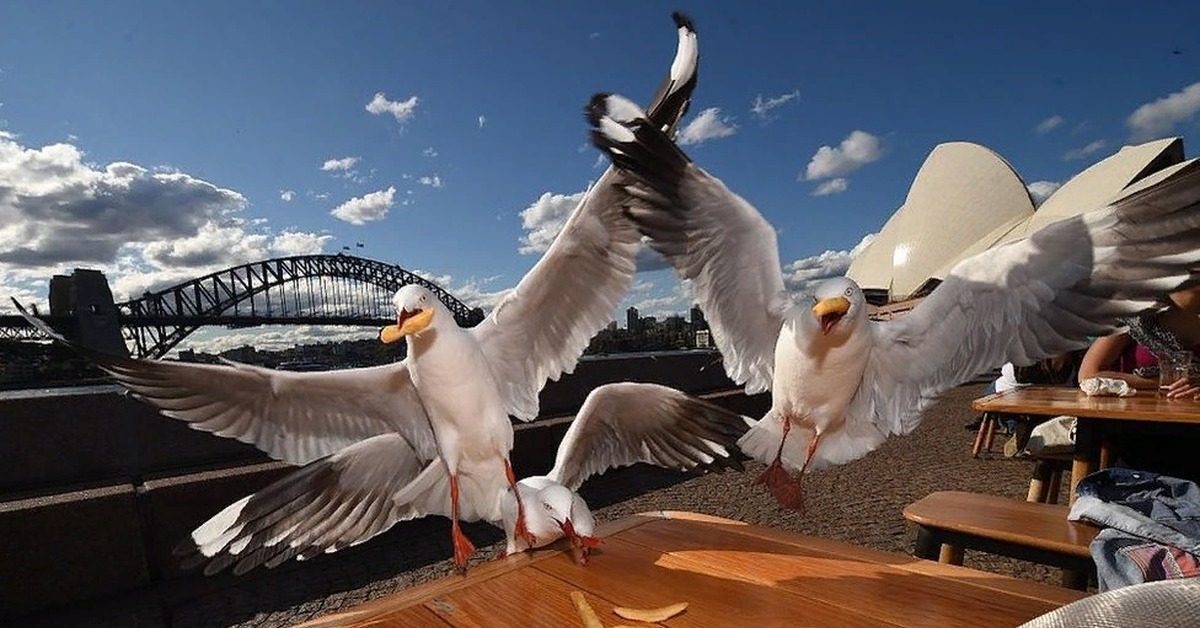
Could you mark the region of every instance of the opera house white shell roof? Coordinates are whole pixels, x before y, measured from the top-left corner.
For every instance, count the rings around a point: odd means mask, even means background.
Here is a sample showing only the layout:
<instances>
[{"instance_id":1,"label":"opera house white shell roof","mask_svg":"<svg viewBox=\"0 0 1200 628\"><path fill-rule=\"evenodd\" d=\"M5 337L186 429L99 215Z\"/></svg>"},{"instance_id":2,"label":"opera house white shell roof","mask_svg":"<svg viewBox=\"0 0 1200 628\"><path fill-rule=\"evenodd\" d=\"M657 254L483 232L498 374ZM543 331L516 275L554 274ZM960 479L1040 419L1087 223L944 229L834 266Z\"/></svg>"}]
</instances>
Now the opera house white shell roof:
<instances>
[{"instance_id":1,"label":"opera house white shell roof","mask_svg":"<svg viewBox=\"0 0 1200 628\"><path fill-rule=\"evenodd\" d=\"M1079 173L1048 198L1036 211L1025 184L1003 158L983 146L962 141L937 145L920 168L903 206L892 215L873 242L854 259L847 274L869 292L886 293L890 303L923 295L960 260L998 245L1024 238L1046 225L1105 205L1156 181L1179 168L1200 167L1196 160L1183 163L1182 139L1170 138L1124 148Z\"/></svg>"}]
</instances>

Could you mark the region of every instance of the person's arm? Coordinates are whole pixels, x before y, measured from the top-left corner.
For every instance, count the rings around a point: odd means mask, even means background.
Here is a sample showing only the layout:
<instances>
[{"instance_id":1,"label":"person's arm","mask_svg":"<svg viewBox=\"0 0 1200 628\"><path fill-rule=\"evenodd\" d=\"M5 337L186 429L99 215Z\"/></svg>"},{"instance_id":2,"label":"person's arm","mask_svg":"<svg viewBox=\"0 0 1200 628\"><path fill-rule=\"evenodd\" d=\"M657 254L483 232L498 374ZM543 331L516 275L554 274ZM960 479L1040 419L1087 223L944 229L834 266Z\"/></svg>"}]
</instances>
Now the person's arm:
<instances>
[{"instance_id":1,"label":"person's arm","mask_svg":"<svg viewBox=\"0 0 1200 628\"><path fill-rule=\"evenodd\" d=\"M1101 377L1124 380L1136 389L1157 389L1158 381L1141 377L1133 374L1114 370L1116 364L1122 353L1131 341L1128 332L1118 332L1097 339L1092 343L1083 357L1079 369L1079 381L1094 377Z\"/></svg>"}]
</instances>

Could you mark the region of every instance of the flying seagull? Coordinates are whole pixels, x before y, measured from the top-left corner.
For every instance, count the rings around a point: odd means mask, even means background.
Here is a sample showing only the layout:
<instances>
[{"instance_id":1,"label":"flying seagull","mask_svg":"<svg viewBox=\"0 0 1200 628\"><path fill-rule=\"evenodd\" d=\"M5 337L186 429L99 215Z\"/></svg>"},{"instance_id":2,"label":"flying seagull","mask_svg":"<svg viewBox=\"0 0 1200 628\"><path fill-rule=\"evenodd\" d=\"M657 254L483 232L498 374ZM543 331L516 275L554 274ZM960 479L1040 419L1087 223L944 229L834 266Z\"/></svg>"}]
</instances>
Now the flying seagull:
<instances>
[{"instance_id":1,"label":"flying seagull","mask_svg":"<svg viewBox=\"0 0 1200 628\"><path fill-rule=\"evenodd\" d=\"M590 476L612 468L643 462L681 471L717 469L741 463L729 453L754 421L708 402L657 384L615 383L595 388L587 397L561 443L553 470L548 475L525 478L516 485L521 501L509 490L500 495L499 509L479 517L502 526L507 536L507 554L542 546L567 535L580 562L586 562L589 549L595 545L593 516L575 490ZM213 574L232 566L236 575L262 564L273 567L292 557L306 559L361 543L384 531L397 520L434 514L447 515L447 476L440 475L441 489L427 492L428 500L408 500L400 496L422 469L423 461L399 434L383 434L363 441L308 464L265 489L237 501L200 526L190 540L177 548L187 568L205 563L205 573ZM525 514L532 540L517 532L521 503L532 505Z\"/></svg>"},{"instance_id":2,"label":"flying seagull","mask_svg":"<svg viewBox=\"0 0 1200 628\"><path fill-rule=\"evenodd\" d=\"M769 465L761 478L782 505L803 511L802 473L852 461L878 447L889 434L907 434L919 424L924 409L942 392L1006 361L1021 364L1087 346L1088 337L1106 334L1120 324L1117 319L1163 308L1165 293L1197 284L1200 260L1200 169L1186 169L1100 209L1051 224L1029 238L980 253L957 264L935 291L901 320L870 322L861 289L849 278L826 279L809 298L793 299L784 287L774 229L751 205L693 162L628 99L599 93L588 106L593 142L639 182L623 186L633 199L626 212L682 277L691 280L730 377L751 392L772 390L772 409L738 443L745 453Z\"/></svg>"},{"instance_id":3,"label":"flying seagull","mask_svg":"<svg viewBox=\"0 0 1200 628\"><path fill-rule=\"evenodd\" d=\"M425 512L451 516L455 565L462 571L475 547L460 531L459 520L498 520L501 497L515 484L508 457L513 437L510 415L529 422L538 414L538 393L546 382L572 370L591 337L608 322L632 280L641 237L621 212L627 196L615 183L624 176L610 168L582 199L546 253L482 323L472 329L459 328L449 311L425 287L404 286L396 293L397 323L380 334L385 342L406 338L409 357L396 364L339 371L292 373L239 364L210 365L122 358L92 352L88 355L119 382L170 417L188 422L191 427L255 445L272 457L300 466L324 459L324 463L304 468L259 493L319 490L334 478L360 478L390 495L390 502L323 503L302 513L284 509L251 523L242 518L253 497L238 502L193 532L191 540L206 556L224 553L248 559L247 568L261 562L273 563L346 545ZM679 42L676 57L654 100L651 117L669 130L683 114L695 84L698 56L695 30L684 16L675 14ZM239 533L281 516L290 524L268 539ZM421 464L414 477L407 463L381 467L380 460L414 458ZM516 532L534 542L518 516ZM393 486L403 478L411 479L398 490ZM54 334L36 318L30 322Z\"/></svg>"}]
</instances>

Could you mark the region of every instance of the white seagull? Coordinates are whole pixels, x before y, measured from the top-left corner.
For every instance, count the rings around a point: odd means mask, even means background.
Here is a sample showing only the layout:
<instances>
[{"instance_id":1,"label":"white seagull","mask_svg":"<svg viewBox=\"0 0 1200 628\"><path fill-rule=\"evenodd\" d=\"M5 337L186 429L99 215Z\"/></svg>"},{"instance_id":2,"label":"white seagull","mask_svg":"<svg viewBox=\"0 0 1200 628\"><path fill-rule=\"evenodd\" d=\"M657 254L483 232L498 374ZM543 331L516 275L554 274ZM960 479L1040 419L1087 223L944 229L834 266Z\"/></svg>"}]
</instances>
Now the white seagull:
<instances>
[{"instance_id":1,"label":"white seagull","mask_svg":"<svg viewBox=\"0 0 1200 628\"><path fill-rule=\"evenodd\" d=\"M594 536L595 520L588 506L577 491L586 479L609 469L642 462L680 471L740 466L740 460L731 457L730 450L754 422L749 418L668 387L655 384L623 382L601 386L588 395L560 444L554 466L547 475L527 477L516 484L522 502L531 505L526 514L529 528L536 540L532 545L515 532L519 502L508 492L503 505L503 524L507 539L506 554L547 544L563 536L571 540L578 562L586 564L590 549L600 543Z\"/></svg>"},{"instance_id":2,"label":"white seagull","mask_svg":"<svg viewBox=\"0 0 1200 628\"><path fill-rule=\"evenodd\" d=\"M278 371L242 364L210 365L89 355L119 382L172 418L188 422L191 427L252 444L272 457L306 468L232 505L195 530L189 539L203 557L218 557L206 572L237 562L236 571L333 550L363 541L403 519L437 513L451 518L455 565L462 571L475 547L460 531L459 520L500 520L500 502L514 480L508 458L513 436L509 414L527 422L538 415L538 394L547 380L571 372L590 339L609 320L632 280L641 237L621 213L626 194L616 184L622 176L610 168L576 207L548 251L482 323L472 329L459 328L449 311L426 289L410 284L396 293L397 325L383 331L382 340L408 339L408 358L396 364L338 371L298 373ZM677 13L678 53L658 93L651 117L670 130L686 110L696 78L698 55L695 31L688 20ZM278 496L316 495L315 501L296 500L268 513L251 506L280 503ZM532 542L524 525L518 515L515 532ZM57 335L34 318L30 321L51 335Z\"/></svg>"},{"instance_id":3,"label":"white seagull","mask_svg":"<svg viewBox=\"0 0 1200 628\"><path fill-rule=\"evenodd\" d=\"M772 409L739 443L744 452L769 465L761 477L782 505L803 510L802 473L856 460L881 444L889 434L906 434L917 426L924 410L940 393L1004 362L1022 364L1088 345L1088 337L1106 334L1118 325L1118 319L1163 307L1165 294L1197 283L1200 254L1200 172L1186 169L1108 206L1048 225L1027 239L980 253L957 264L935 291L901 320L870 322L861 290L850 278L829 279L816 287L813 296L794 301L784 286L774 230L755 208L693 162L627 99L600 94L589 105L593 142L639 182L624 187L635 199L626 212L683 278L691 279L730 377L751 392L772 390Z\"/></svg>"}]
</instances>

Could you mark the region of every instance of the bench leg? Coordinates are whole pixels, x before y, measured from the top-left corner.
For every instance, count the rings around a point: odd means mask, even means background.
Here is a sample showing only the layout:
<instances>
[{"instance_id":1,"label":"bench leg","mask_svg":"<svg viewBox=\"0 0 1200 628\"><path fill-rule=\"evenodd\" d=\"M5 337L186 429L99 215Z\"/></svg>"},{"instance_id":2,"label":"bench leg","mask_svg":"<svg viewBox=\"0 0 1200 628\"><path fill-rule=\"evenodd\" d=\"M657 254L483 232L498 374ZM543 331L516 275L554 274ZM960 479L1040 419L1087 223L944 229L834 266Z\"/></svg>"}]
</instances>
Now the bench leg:
<instances>
[{"instance_id":1,"label":"bench leg","mask_svg":"<svg viewBox=\"0 0 1200 628\"><path fill-rule=\"evenodd\" d=\"M1077 590L1086 591L1088 587L1088 573L1083 571L1070 569L1062 569L1062 586L1068 588Z\"/></svg>"},{"instance_id":2,"label":"bench leg","mask_svg":"<svg viewBox=\"0 0 1200 628\"><path fill-rule=\"evenodd\" d=\"M941 542L933 532L922 526L918 526L915 553L916 557L929 560L938 560L940 552Z\"/></svg>"},{"instance_id":3,"label":"bench leg","mask_svg":"<svg viewBox=\"0 0 1200 628\"><path fill-rule=\"evenodd\" d=\"M1060 488L1062 481L1062 469L1056 467L1051 473L1046 497L1044 503L1057 504L1059 495Z\"/></svg>"},{"instance_id":4,"label":"bench leg","mask_svg":"<svg viewBox=\"0 0 1200 628\"><path fill-rule=\"evenodd\" d=\"M1050 462L1043 460L1037 460L1034 465L1033 472L1028 491L1026 501L1031 502L1048 502L1048 491L1053 480L1053 469Z\"/></svg>"},{"instance_id":5,"label":"bench leg","mask_svg":"<svg viewBox=\"0 0 1200 628\"><path fill-rule=\"evenodd\" d=\"M962 547L944 543L940 547L938 562L946 564L958 565L962 566L963 562L964 552Z\"/></svg>"}]
</instances>

